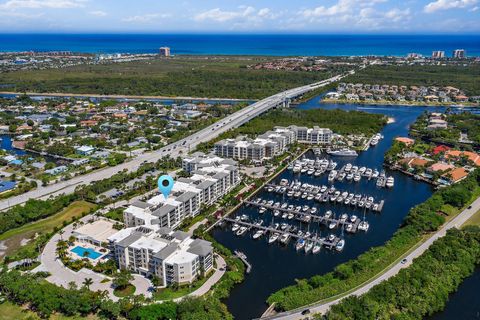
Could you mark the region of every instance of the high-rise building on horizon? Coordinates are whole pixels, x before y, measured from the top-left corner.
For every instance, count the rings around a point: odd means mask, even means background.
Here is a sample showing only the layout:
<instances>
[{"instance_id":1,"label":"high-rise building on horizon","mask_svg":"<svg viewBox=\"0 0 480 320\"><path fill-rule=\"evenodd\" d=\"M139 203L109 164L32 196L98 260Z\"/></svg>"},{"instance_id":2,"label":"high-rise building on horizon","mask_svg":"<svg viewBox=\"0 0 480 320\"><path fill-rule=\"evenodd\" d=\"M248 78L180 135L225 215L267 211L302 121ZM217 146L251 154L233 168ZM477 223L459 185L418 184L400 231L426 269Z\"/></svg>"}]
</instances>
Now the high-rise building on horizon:
<instances>
[{"instance_id":1,"label":"high-rise building on horizon","mask_svg":"<svg viewBox=\"0 0 480 320\"><path fill-rule=\"evenodd\" d=\"M454 50L452 55L454 59L455 58L460 59L466 58L466 51L463 49L457 49L455 50Z\"/></svg>"},{"instance_id":2,"label":"high-rise building on horizon","mask_svg":"<svg viewBox=\"0 0 480 320\"><path fill-rule=\"evenodd\" d=\"M433 51L432 54L432 58L437 59L445 58L445 51Z\"/></svg>"},{"instance_id":3,"label":"high-rise building on horizon","mask_svg":"<svg viewBox=\"0 0 480 320\"><path fill-rule=\"evenodd\" d=\"M159 50L159 55L165 57L169 57L171 56L170 47L160 47Z\"/></svg>"}]
</instances>

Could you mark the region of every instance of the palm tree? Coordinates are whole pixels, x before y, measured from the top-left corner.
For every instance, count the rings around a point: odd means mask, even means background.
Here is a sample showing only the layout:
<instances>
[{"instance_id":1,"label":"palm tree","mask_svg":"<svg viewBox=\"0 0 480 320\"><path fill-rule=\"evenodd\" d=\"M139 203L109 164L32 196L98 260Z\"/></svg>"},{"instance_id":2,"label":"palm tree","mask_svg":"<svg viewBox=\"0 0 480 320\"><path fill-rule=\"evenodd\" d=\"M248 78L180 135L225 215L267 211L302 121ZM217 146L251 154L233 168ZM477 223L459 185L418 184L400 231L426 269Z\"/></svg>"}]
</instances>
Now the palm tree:
<instances>
[{"instance_id":1,"label":"palm tree","mask_svg":"<svg viewBox=\"0 0 480 320\"><path fill-rule=\"evenodd\" d=\"M60 230L59 232L61 240L63 241L63 234L66 232L64 230Z\"/></svg>"},{"instance_id":2,"label":"palm tree","mask_svg":"<svg viewBox=\"0 0 480 320\"><path fill-rule=\"evenodd\" d=\"M93 279L91 278L85 278L82 284L89 290L90 290L90 287L93 283Z\"/></svg>"}]
</instances>

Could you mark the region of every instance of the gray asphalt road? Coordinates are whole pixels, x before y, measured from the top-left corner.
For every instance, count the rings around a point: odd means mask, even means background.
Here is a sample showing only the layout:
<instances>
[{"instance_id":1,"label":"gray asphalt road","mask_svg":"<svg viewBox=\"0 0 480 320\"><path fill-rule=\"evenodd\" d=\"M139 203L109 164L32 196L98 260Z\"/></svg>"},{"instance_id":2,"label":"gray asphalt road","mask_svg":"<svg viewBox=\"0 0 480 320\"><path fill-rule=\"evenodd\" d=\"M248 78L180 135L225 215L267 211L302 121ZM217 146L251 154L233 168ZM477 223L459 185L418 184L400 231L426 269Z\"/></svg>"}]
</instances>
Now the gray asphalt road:
<instances>
[{"instance_id":1,"label":"gray asphalt road","mask_svg":"<svg viewBox=\"0 0 480 320\"><path fill-rule=\"evenodd\" d=\"M21 195L0 201L0 210L4 210L12 206L26 202L29 199L43 199L64 193L65 194L73 193L76 187L83 184L89 184L93 182L107 178L120 171L124 170L131 171L135 170L144 162L154 162L167 155L174 157L187 153L192 150L200 143L209 141L222 133L234 128L238 127L270 109L282 104L285 99L292 98L339 80L348 74L336 76L320 82L309 85L288 90L256 102L245 108L216 122L208 127L201 130L185 138L153 152L142 154L127 162L113 167L109 167L65 181L46 186L40 186L36 189Z\"/></svg>"}]
</instances>

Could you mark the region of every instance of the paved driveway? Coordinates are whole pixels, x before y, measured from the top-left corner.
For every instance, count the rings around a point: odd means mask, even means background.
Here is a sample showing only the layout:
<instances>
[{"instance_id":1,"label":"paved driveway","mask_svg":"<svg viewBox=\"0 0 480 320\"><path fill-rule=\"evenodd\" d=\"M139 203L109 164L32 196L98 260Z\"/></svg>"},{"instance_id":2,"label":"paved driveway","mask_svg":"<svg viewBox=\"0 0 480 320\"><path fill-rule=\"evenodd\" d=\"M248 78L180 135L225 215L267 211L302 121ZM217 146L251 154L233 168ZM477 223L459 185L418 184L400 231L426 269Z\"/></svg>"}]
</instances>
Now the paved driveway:
<instances>
[{"instance_id":1,"label":"paved driveway","mask_svg":"<svg viewBox=\"0 0 480 320\"><path fill-rule=\"evenodd\" d=\"M40 260L41 264L32 271L36 272L41 271L48 271L51 275L46 280L54 284L67 288L70 282L74 282L77 286L81 287L86 278L90 278L94 281L90 288L92 290L107 291L110 298L114 301L120 300L113 293L113 289L110 281L102 283L103 279L110 279L103 275L88 269L82 269L76 272L64 266L60 259L57 258L56 251L57 242L62 238L67 240L72 234L73 225L71 224L64 228L64 234L61 236L57 233L49 240L40 256ZM152 297L152 292L148 289L152 287L151 282L147 279L138 275L133 275L134 277L133 283L136 288L136 294L143 294L147 297ZM93 217L92 215L88 215L81 219L85 223Z\"/></svg>"}]
</instances>

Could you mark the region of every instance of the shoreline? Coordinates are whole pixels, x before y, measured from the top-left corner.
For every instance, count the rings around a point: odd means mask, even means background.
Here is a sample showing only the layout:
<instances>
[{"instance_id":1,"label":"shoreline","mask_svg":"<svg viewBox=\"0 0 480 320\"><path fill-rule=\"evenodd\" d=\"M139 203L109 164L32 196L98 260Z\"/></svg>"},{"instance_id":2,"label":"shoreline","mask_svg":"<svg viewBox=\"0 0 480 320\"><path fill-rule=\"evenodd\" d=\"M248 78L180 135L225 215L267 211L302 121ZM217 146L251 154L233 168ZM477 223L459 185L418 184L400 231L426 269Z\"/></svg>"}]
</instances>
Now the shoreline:
<instances>
[{"instance_id":1,"label":"shoreline","mask_svg":"<svg viewBox=\"0 0 480 320\"><path fill-rule=\"evenodd\" d=\"M369 106L394 106L417 107L443 107L466 108L480 108L480 104L472 103L460 104L462 103L420 103L422 102L414 103L397 102L387 101L360 101L354 100L350 101L344 100L323 99L318 103L323 104L355 104Z\"/></svg>"},{"instance_id":2,"label":"shoreline","mask_svg":"<svg viewBox=\"0 0 480 320\"><path fill-rule=\"evenodd\" d=\"M109 94L105 95L101 94L83 93L47 93L25 92L24 93L20 92L0 91L0 95L10 95L21 96L26 95L30 97L34 96L47 97L59 97L63 98L74 97L83 97L105 99L127 99L138 100L147 99L170 100L184 100L207 101L217 101L246 102L254 102L259 100L251 99L225 98L196 97L182 97L160 96L123 95Z\"/></svg>"}]
</instances>

